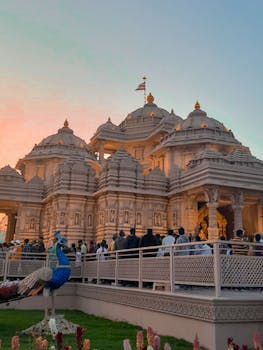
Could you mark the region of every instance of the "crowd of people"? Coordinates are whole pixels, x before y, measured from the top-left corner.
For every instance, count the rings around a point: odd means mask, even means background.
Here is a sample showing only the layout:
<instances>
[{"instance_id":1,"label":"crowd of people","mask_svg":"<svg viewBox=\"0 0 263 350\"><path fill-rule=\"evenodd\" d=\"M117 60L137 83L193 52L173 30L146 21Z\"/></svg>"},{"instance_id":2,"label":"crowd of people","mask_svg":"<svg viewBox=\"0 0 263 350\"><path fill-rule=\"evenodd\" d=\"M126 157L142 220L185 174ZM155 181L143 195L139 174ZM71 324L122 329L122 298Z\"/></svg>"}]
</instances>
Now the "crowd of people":
<instances>
[{"instance_id":1,"label":"crowd of people","mask_svg":"<svg viewBox=\"0 0 263 350\"><path fill-rule=\"evenodd\" d=\"M176 233L168 228L166 237L159 234L154 234L152 229L147 229L146 234L141 237L136 236L136 228L131 228L127 237L123 230L120 230L118 234L114 234L110 242L108 242L104 239L100 242L96 243L91 239L88 244L81 240L76 243L72 243L70 247L66 247L64 251L66 254L70 254L74 256L77 263L81 263L82 257L89 253L93 254L97 253L97 259L104 260L109 256L108 252L123 250L135 249L139 248L154 247L144 251L143 256L166 256L170 254L170 246L175 245L175 255L209 255L213 254L213 250L211 246L204 241L199 234L194 237L186 234L184 228L180 227ZM55 241L50 248L46 249L44 243L43 236L36 240L25 239L23 243L18 240L14 240L9 243L0 243L0 253L9 251L11 258L18 259L21 257L31 257L35 254L47 252L50 256L55 255L54 246L55 248ZM249 247L243 243L247 241L244 231L239 228L229 244L224 243L220 244L220 253L230 255L234 254L243 255L248 255L263 256L263 241L263 237L261 233L255 233L253 242L257 244ZM138 252L122 252L122 256L129 257L138 257ZM220 240L224 241L225 237L221 236ZM184 244L193 242L193 244L184 245Z\"/></svg>"},{"instance_id":2,"label":"crowd of people","mask_svg":"<svg viewBox=\"0 0 263 350\"><path fill-rule=\"evenodd\" d=\"M176 233L169 228L166 236L161 236L158 234L154 234L152 229L147 229L146 234L141 237L137 237L135 228L131 228L127 237L122 229L118 234L113 234L111 241L107 243L105 239L95 245L93 241L90 249L81 252L85 254L85 251L89 253L99 253L97 259L104 260L110 255L106 253L114 251L151 247L144 251L144 256L165 256L170 255L170 246L175 245L174 253L178 256L183 255L209 255L213 254L213 249L211 245L206 243L206 242L199 234L194 237L186 234L184 228L180 227ZM249 246L243 243L248 241L243 230L237 230L234 237L230 240L231 244L224 243L220 244L219 248L221 254L232 255L248 255L263 256L263 245ZM263 235L259 233L255 233L253 241L255 243L263 243ZM119 256L126 257L137 257L139 253L133 252L122 252ZM225 241L226 239L223 235L220 240ZM190 244L184 245L187 243L194 243ZM160 246L157 248L153 248L157 246Z\"/></svg>"}]
</instances>

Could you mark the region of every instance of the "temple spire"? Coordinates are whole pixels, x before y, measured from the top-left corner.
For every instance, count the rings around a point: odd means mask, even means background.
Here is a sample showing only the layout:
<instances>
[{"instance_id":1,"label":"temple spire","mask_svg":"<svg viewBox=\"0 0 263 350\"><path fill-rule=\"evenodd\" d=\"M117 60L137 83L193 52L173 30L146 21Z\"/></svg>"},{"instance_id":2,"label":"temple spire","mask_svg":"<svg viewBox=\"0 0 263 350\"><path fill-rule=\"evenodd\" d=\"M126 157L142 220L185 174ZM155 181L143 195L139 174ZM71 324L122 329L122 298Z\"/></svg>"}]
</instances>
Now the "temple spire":
<instances>
[{"instance_id":1,"label":"temple spire","mask_svg":"<svg viewBox=\"0 0 263 350\"><path fill-rule=\"evenodd\" d=\"M154 99L154 98L150 92L149 95L147 97L147 103L153 103Z\"/></svg>"},{"instance_id":2,"label":"temple spire","mask_svg":"<svg viewBox=\"0 0 263 350\"><path fill-rule=\"evenodd\" d=\"M200 105L198 101L196 101L194 108L196 109L200 109Z\"/></svg>"},{"instance_id":3,"label":"temple spire","mask_svg":"<svg viewBox=\"0 0 263 350\"><path fill-rule=\"evenodd\" d=\"M66 118L64 122L64 127L68 127L69 125L68 120Z\"/></svg>"}]
</instances>

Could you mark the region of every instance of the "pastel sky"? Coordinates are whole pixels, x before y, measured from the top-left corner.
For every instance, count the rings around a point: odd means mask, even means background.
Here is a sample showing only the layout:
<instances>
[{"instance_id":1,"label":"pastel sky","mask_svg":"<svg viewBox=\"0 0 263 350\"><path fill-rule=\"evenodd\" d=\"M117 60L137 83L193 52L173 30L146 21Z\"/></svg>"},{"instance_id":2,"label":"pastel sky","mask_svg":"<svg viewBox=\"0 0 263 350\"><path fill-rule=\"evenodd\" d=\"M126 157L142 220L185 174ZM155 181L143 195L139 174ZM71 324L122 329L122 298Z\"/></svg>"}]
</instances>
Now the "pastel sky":
<instances>
[{"instance_id":1,"label":"pastel sky","mask_svg":"<svg viewBox=\"0 0 263 350\"><path fill-rule=\"evenodd\" d=\"M168 110L174 108L175 113L185 118L192 109L196 99L208 114L224 123L244 145L249 146L254 155L263 159L262 117L263 49L262 41L263 33L263 4L262 0L114 0L7 0L0 3L0 40L1 44L0 69L0 167L7 165L15 166L17 160L29 153L33 146L47 136L56 133L67 117L76 135L88 141L98 127L110 117L115 124L119 124L127 114L143 105L143 92L135 90L145 74L148 78L147 90L153 94L157 105Z\"/></svg>"}]
</instances>

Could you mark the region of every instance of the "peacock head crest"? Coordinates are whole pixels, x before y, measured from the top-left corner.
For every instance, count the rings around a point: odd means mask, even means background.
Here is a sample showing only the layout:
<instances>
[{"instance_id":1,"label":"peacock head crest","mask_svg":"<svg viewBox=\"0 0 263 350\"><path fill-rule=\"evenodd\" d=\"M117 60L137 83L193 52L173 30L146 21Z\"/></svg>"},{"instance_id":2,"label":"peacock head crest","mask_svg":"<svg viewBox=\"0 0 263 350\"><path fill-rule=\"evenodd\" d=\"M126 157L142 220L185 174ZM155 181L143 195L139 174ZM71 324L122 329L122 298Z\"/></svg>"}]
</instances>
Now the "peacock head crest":
<instances>
[{"instance_id":1,"label":"peacock head crest","mask_svg":"<svg viewBox=\"0 0 263 350\"><path fill-rule=\"evenodd\" d=\"M56 230L54 236L57 240L57 244L60 246L66 246L67 244L67 240L66 238L61 236L61 231L57 230L57 232Z\"/></svg>"}]
</instances>

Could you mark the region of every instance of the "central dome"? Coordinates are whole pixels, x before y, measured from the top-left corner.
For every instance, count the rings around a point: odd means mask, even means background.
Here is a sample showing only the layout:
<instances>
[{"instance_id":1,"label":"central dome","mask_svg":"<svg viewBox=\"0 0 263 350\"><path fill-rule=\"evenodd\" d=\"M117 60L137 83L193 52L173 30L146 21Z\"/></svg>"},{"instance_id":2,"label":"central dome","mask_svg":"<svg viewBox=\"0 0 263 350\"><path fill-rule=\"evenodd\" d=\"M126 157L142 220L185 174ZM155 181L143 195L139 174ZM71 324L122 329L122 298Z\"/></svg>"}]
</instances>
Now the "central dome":
<instances>
[{"instance_id":1,"label":"central dome","mask_svg":"<svg viewBox=\"0 0 263 350\"><path fill-rule=\"evenodd\" d=\"M154 103L153 104L154 98L150 92L147 98L147 103L142 107L134 111L129 114L128 115L125 120L130 120L144 117L145 118L153 118L153 117L161 119L165 117L168 117L170 114L167 110L160 108Z\"/></svg>"}]
</instances>

